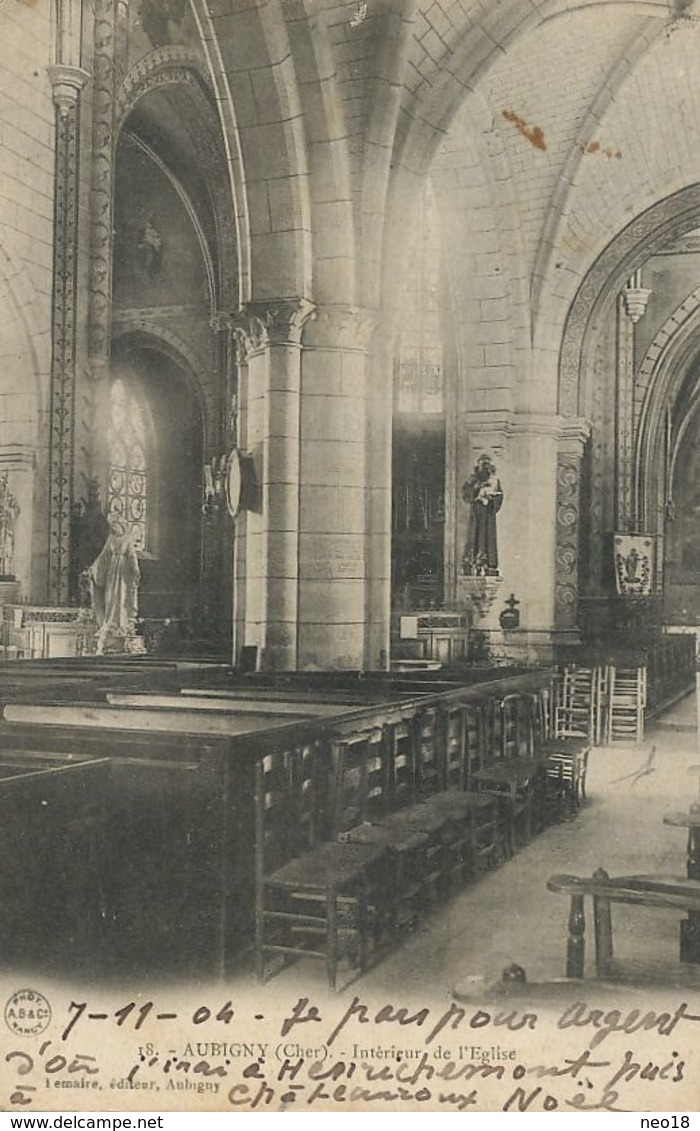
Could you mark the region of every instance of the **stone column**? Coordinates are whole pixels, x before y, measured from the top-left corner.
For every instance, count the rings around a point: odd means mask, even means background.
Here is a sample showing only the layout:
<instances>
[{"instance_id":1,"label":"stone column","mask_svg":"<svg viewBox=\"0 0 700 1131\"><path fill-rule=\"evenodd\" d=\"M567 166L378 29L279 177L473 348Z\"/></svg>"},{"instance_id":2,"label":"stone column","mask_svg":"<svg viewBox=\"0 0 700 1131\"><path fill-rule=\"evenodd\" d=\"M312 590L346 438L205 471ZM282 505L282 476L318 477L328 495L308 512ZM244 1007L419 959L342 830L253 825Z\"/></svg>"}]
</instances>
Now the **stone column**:
<instances>
[{"instance_id":1,"label":"stone column","mask_svg":"<svg viewBox=\"0 0 700 1131\"><path fill-rule=\"evenodd\" d=\"M103 506L106 506L108 459L106 440L109 415L109 361L111 345L111 285L112 275L115 136L115 110L116 88L121 67L120 52L125 50L124 26L128 15L128 7L123 0L94 0L92 112L89 230L87 238L89 255L87 320L88 324L86 365L79 375L81 413L77 423L80 439L76 453L76 473L81 480L96 479L103 488Z\"/></svg>"},{"instance_id":2,"label":"stone column","mask_svg":"<svg viewBox=\"0 0 700 1131\"><path fill-rule=\"evenodd\" d=\"M206 516L203 526L202 563L202 597L204 630L208 638L217 643L228 644L232 620L233 582L232 576L235 530L221 496L213 512ZM217 335L216 355L220 369L224 376L223 387L218 403L217 418L205 432L207 443L203 456L205 464L218 460L233 447L244 448L239 432L238 419L239 410L237 356L240 352L241 369L245 364L243 351L236 348L236 341L231 332L232 323L230 314L217 312L210 319L210 327Z\"/></svg>"},{"instance_id":3,"label":"stone column","mask_svg":"<svg viewBox=\"0 0 700 1131\"><path fill-rule=\"evenodd\" d=\"M585 444L591 430L587 421L577 418L567 418L562 421L559 431L556 477L556 534L554 602L555 627L559 636L576 636L578 632L578 585L580 518L581 465Z\"/></svg>"},{"instance_id":4,"label":"stone column","mask_svg":"<svg viewBox=\"0 0 700 1131\"><path fill-rule=\"evenodd\" d=\"M651 291L641 286L641 272L637 270L619 296L617 306L616 392L615 465L615 526L618 531L633 531L636 526L635 503L633 486L634 472L634 390L635 368L635 326L643 316Z\"/></svg>"},{"instance_id":5,"label":"stone column","mask_svg":"<svg viewBox=\"0 0 700 1131\"><path fill-rule=\"evenodd\" d=\"M302 360L299 621L299 667L362 668L388 665L390 613L391 538L391 431L392 369L389 359L378 352L369 371L369 351L376 315L351 306L323 307L305 329Z\"/></svg>"},{"instance_id":6,"label":"stone column","mask_svg":"<svg viewBox=\"0 0 700 1131\"><path fill-rule=\"evenodd\" d=\"M244 513L237 524L235 557L234 602L236 660L243 645L258 646L260 666L269 669L294 669L298 666L299 582L301 335L305 322L313 312L313 304L302 298L249 304L231 319L244 362L240 376L241 398L239 419L240 443L253 456L259 493L254 508Z\"/></svg>"},{"instance_id":7,"label":"stone column","mask_svg":"<svg viewBox=\"0 0 700 1131\"><path fill-rule=\"evenodd\" d=\"M48 601L57 604L68 604L71 508L73 503L77 312L78 294L78 237L80 158L80 93L89 76L81 67L67 63L59 63L48 68L56 110L56 152L52 332L52 363L50 397L49 462L49 529L47 591Z\"/></svg>"}]
</instances>

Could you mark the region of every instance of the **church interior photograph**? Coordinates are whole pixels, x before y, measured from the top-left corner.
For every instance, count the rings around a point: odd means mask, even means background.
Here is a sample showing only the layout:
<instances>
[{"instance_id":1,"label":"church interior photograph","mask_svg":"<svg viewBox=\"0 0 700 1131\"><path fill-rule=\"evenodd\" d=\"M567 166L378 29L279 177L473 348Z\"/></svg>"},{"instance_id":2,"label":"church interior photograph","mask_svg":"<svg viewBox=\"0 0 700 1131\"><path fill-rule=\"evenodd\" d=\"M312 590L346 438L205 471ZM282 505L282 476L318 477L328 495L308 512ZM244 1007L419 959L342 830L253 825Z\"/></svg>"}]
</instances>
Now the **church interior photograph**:
<instances>
[{"instance_id":1,"label":"church interior photograph","mask_svg":"<svg viewBox=\"0 0 700 1131\"><path fill-rule=\"evenodd\" d=\"M0 950L3 969L41 976L221 978L280 989L304 973L306 986L396 989L428 979L437 992L457 992L471 976L520 984L627 979L700 988L700 761L695 694L700 612L700 0L33 0L0 0Z\"/></svg>"}]
</instances>

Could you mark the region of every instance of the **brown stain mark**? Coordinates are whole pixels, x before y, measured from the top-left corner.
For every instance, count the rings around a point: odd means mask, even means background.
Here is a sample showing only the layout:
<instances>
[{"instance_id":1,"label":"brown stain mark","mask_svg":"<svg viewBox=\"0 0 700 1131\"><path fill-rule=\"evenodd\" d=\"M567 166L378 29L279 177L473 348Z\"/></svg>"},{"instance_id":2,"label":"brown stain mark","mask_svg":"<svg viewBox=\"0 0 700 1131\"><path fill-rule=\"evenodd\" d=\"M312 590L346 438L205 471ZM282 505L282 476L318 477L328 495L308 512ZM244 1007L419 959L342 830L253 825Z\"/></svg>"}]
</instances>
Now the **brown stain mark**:
<instances>
[{"instance_id":1,"label":"brown stain mark","mask_svg":"<svg viewBox=\"0 0 700 1131\"><path fill-rule=\"evenodd\" d=\"M24 4L27 7L35 7L38 1L39 0L20 0L20 3Z\"/></svg>"},{"instance_id":2,"label":"brown stain mark","mask_svg":"<svg viewBox=\"0 0 700 1131\"><path fill-rule=\"evenodd\" d=\"M587 143L580 144L578 147L581 153L585 155L592 154L599 154L610 159L622 159L622 151L613 149L610 147L603 148L600 142L596 140L592 140Z\"/></svg>"},{"instance_id":3,"label":"brown stain mark","mask_svg":"<svg viewBox=\"0 0 700 1131\"><path fill-rule=\"evenodd\" d=\"M590 240L578 236L569 231L564 237L562 246L566 250L576 254L593 252L594 248ZM562 264L556 264L557 268Z\"/></svg>"},{"instance_id":4,"label":"brown stain mark","mask_svg":"<svg viewBox=\"0 0 700 1131\"><path fill-rule=\"evenodd\" d=\"M527 139L534 147L542 151L547 151L547 145L544 133L540 126L531 126L519 115L514 110L503 110L502 115L505 120L515 125L521 135Z\"/></svg>"}]
</instances>

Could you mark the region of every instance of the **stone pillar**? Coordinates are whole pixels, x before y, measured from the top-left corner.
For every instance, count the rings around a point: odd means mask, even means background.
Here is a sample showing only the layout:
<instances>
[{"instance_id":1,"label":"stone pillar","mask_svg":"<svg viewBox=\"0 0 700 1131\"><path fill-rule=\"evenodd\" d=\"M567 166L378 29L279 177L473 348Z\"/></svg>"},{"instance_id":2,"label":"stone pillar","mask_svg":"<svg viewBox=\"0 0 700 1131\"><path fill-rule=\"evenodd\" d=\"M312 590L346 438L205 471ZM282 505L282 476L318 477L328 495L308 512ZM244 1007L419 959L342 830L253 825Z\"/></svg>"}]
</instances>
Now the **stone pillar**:
<instances>
[{"instance_id":1,"label":"stone pillar","mask_svg":"<svg viewBox=\"0 0 700 1131\"><path fill-rule=\"evenodd\" d=\"M203 628L207 638L224 650L229 646L232 621L233 584L232 575L235 527L228 514L223 497L219 496L217 502L211 513L205 512L202 535L202 590ZM234 447L244 448L239 435L238 421L237 354L241 354L241 366L247 372L243 350L237 350L235 338L231 334L232 322L230 314L218 312L210 318L210 327L217 335L216 355L219 367L224 376L223 387L215 417L205 432L207 446L203 452L204 463L211 466Z\"/></svg>"},{"instance_id":2,"label":"stone pillar","mask_svg":"<svg viewBox=\"0 0 700 1131\"><path fill-rule=\"evenodd\" d=\"M635 368L635 326L643 316L651 291L641 286L641 272L637 270L619 296L617 306L616 392L615 465L615 526L618 531L634 531L636 527L634 488L634 390Z\"/></svg>"},{"instance_id":3,"label":"stone pillar","mask_svg":"<svg viewBox=\"0 0 700 1131\"><path fill-rule=\"evenodd\" d=\"M388 664L390 615L391 501L391 365L383 372L381 355L375 356L372 380L368 379L370 344L376 316L351 306L327 307L317 311L305 299L249 304L229 321L238 341L238 444L253 457L259 497L236 521L234 544L234 660L244 645L259 647L259 666L279 669L380 667Z\"/></svg>"},{"instance_id":4,"label":"stone pillar","mask_svg":"<svg viewBox=\"0 0 700 1131\"><path fill-rule=\"evenodd\" d=\"M352 306L323 307L305 329L302 360L299 621L299 667L358 668L387 666L388 661L390 613L391 539L391 431L392 369L389 359L377 354L369 380L368 354L376 316Z\"/></svg>"},{"instance_id":5,"label":"stone pillar","mask_svg":"<svg viewBox=\"0 0 700 1131\"><path fill-rule=\"evenodd\" d=\"M80 66L60 62L48 68L56 110L56 139L55 208L52 329L52 360L50 400L49 457L49 525L47 599L54 604L68 604L71 508L73 503L77 312L78 294L78 238L80 159L80 93L89 76Z\"/></svg>"},{"instance_id":6,"label":"stone pillar","mask_svg":"<svg viewBox=\"0 0 700 1131\"><path fill-rule=\"evenodd\" d=\"M76 474L81 480L96 479L103 489L103 503L106 507L108 460L106 441L109 416L109 363L111 344L111 285L112 275L115 136L115 109L116 89L121 63L119 56L125 49L124 25L128 17L128 7L123 0L95 0L94 7L91 159L90 181L87 358L84 370L79 375L81 415L77 423L79 435L76 454Z\"/></svg>"},{"instance_id":7,"label":"stone pillar","mask_svg":"<svg viewBox=\"0 0 700 1131\"><path fill-rule=\"evenodd\" d=\"M585 444L590 432L590 424L579 418L567 418L562 421L559 431L556 478L556 538L554 603L555 627L559 636L578 636L578 578L579 556L581 465Z\"/></svg>"},{"instance_id":8,"label":"stone pillar","mask_svg":"<svg viewBox=\"0 0 700 1131\"><path fill-rule=\"evenodd\" d=\"M241 352L239 432L241 445L253 456L259 493L254 508L244 513L238 521L235 542L234 585L234 662L245 644L259 648L259 666L270 669L295 669L298 665L299 583L301 333L305 322L313 312L313 304L303 299L250 303L231 320Z\"/></svg>"}]
</instances>

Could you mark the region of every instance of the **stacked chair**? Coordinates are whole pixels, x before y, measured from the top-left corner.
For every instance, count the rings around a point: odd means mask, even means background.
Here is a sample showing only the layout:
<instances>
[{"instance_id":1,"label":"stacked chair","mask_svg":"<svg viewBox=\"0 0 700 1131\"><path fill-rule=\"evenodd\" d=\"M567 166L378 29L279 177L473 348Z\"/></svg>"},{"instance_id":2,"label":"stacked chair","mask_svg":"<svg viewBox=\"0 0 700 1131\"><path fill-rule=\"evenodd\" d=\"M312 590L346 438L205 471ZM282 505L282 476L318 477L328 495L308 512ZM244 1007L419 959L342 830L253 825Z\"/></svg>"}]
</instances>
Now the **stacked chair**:
<instances>
[{"instance_id":1,"label":"stacked chair","mask_svg":"<svg viewBox=\"0 0 700 1131\"><path fill-rule=\"evenodd\" d=\"M556 687L552 728L555 737L584 738L594 745L599 745L606 740L606 720L609 708L609 668L602 666L592 666L566 665Z\"/></svg>"},{"instance_id":2,"label":"stacked chair","mask_svg":"<svg viewBox=\"0 0 700 1131\"><path fill-rule=\"evenodd\" d=\"M545 768L545 817L551 819L574 815L585 796L585 784L588 759L595 731L595 720L593 711L577 713L572 721L564 706L551 692L546 686L531 698L533 755L542 760ZM587 719L588 731L580 724L580 719Z\"/></svg>"},{"instance_id":3,"label":"stacked chair","mask_svg":"<svg viewBox=\"0 0 700 1131\"><path fill-rule=\"evenodd\" d=\"M606 715L606 729L605 740L609 743L631 742L640 745L644 738L644 714L646 703L646 670L643 666L624 668L611 665L608 669L608 707Z\"/></svg>"}]
</instances>

